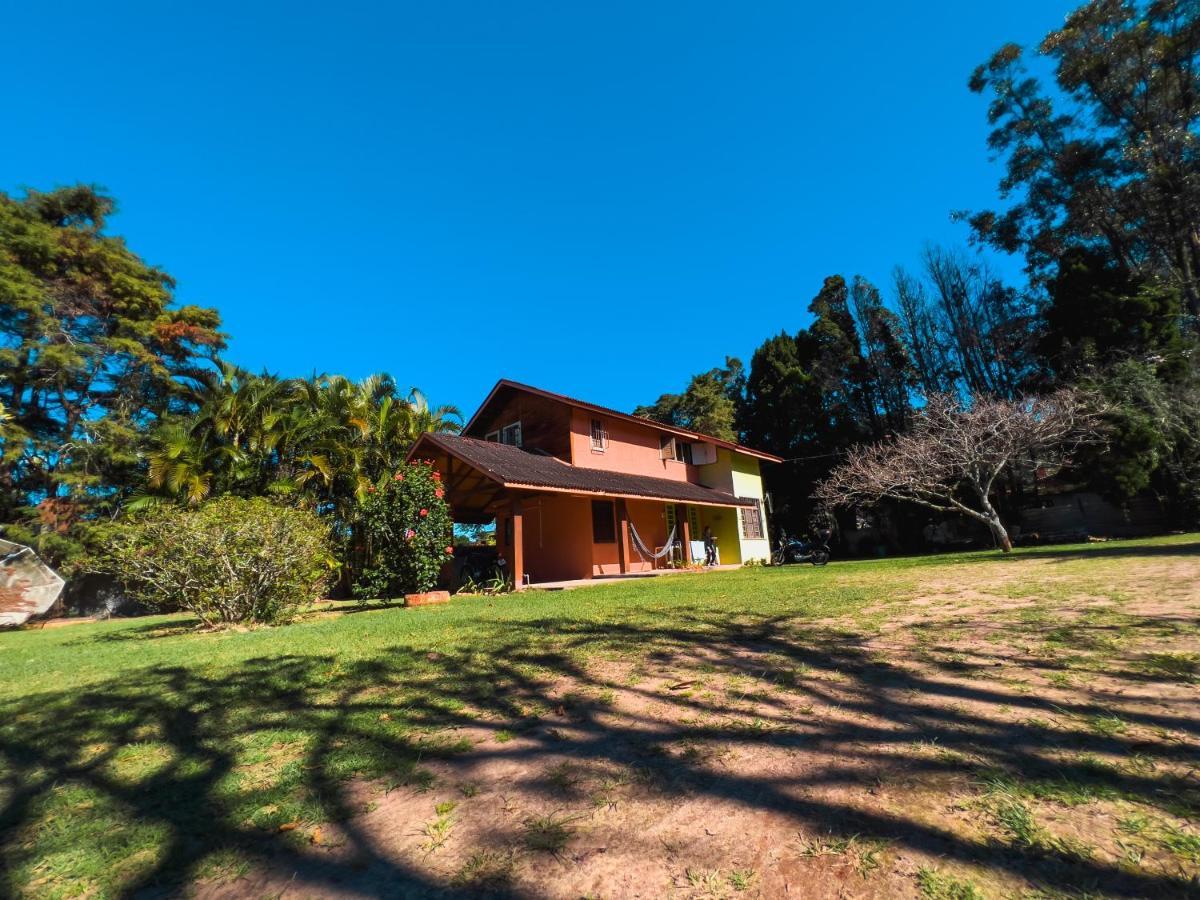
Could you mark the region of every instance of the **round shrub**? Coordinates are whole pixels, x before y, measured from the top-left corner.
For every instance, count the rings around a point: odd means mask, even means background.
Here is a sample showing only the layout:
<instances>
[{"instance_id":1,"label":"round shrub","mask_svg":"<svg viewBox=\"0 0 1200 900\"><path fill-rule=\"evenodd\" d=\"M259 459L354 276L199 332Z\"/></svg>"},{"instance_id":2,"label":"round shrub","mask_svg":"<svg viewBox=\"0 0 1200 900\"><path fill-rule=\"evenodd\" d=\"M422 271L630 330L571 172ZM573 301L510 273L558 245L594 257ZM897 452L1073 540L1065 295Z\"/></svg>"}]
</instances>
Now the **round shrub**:
<instances>
[{"instance_id":1,"label":"round shrub","mask_svg":"<svg viewBox=\"0 0 1200 900\"><path fill-rule=\"evenodd\" d=\"M364 545L365 563L354 587L356 595L366 599L399 597L404 594L428 591L436 587L442 567L453 555L453 528L440 474L428 459L405 464L381 485L370 488L362 503L361 534Z\"/></svg>"},{"instance_id":2,"label":"round shrub","mask_svg":"<svg viewBox=\"0 0 1200 900\"><path fill-rule=\"evenodd\" d=\"M265 499L225 496L194 508L170 508L157 511L117 528L101 566L125 584L132 597L157 610L183 609L192 612L207 625L278 622L289 618L298 606L321 599L333 565L327 526L311 511L273 504Z\"/></svg>"}]
</instances>

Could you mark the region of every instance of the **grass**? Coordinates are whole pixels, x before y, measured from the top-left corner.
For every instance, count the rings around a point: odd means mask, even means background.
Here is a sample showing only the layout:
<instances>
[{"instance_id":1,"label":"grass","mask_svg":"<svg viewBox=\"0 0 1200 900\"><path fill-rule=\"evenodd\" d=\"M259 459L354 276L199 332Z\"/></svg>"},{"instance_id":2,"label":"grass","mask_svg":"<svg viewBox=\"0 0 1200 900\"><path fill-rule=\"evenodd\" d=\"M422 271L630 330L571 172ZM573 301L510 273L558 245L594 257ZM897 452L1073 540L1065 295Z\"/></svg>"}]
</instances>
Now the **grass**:
<instances>
[{"instance_id":1,"label":"grass","mask_svg":"<svg viewBox=\"0 0 1200 900\"><path fill-rule=\"evenodd\" d=\"M1166 679L1193 682L1200 680L1200 653L1168 653L1149 654L1140 663L1140 667L1149 674Z\"/></svg>"},{"instance_id":2,"label":"grass","mask_svg":"<svg viewBox=\"0 0 1200 900\"><path fill-rule=\"evenodd\" d=\"M636 755L654 790L671 790L684 777L693 792L729 775L713 737L745 747L780 746L799 753L813 734L836 734L847 715L893 716L880 685L899 684L896 696L916 699L941 688L978 701L980 672L1028 684L1054 683L1054 695L1086 690L1095 672L1125 672L1147 691L1157 683L1190 690L1200 657L1186 648L1140 646L1151 624L1112 608L1062 620L1075 581L1087 592L1127 601L1119 584L1132 558L1182 558L1197 551L1194 535L1146 541L942 556L673 576L573 591L459 600L438 608L348 607L338 615L314 615L289 626L199 634L185 616L162 616L0 634L0 896L105 897L180 892L197 878L233 878L268 859L284 869L309 867L318 828L352 820L364 807L344 785L367 780L382 792L452 790L471 799L481 786L453 779L440 786L432 763L467 753L524 751L527 735L559 705L556 682L574 682L582 716L597 706L609 731L622 729L628 695L664 672L687 688L657 692L696 722L659 744L673 752ZM1127 711L1076 704L1064 715L1031 690L1003 692L1013 714L968 724L966 712L892 719L904 745L933 748L908 761L928 772L969 771L977 760L1022 773L1022 781L987 813L1011 853L1057 852L1040 825L1039 803L1081 808L1115 799L1142 804L1122 817L1165 816L1147 858L1160 851L1189 866L1197 854L1194 835L1169 816L1195 809L1186 784L1173 781L1172 760L1189 749ZM1012 595L1038 598L1035 606L1005 617L1004 639L1038 651L1001 667L956 644L970 639L972 617L925 629L921 644L940 665L922 663L916 650L878 652L863 645L909 608L927 580L968 584L980 565L1021 573ZM863 837L813 843L811 858L845 856L864 877L884 877L890 864L880 846L904 842L916 825L895 812L893 826L876 819L854 827ZM575 836L579 813L565 810L546 817L513 812L521 852L561 854ZM622 778L575 790L577 773L569 767L547 771L550 787L603 815L636 802ZM450 847L470 806L444 802L409 826L432 851ZM508 851L463 856L456 883L493 886L512 879L516 857ZM929 897L971 898L974 887L927 867L917 885ZM1052 744L1083 752L1127 752L1113 763L1054 762L1038 754ZM719 890L747 890L767 876L726 866ZM1024 573L1023 562L1054 558L1052 583ZM427 888L417 874L399 867L389 873L401 891ZM833 810L807 830L827 834L847 813ZM795 721L779 724L780 697L799 699ZM691 664L685 658L699 647L722 658ZM752 672L737 667L748 653L761 660ZM1154 893L1155 883L1137 882L1127 893ZM744 794L757 803L764 787L755 783ZM604 667L621 668L616 678L592 675ZM493 740L464 736L489 729Z\"/></svg>"},{"instance_id":3,"label":"grass","mask_svg":"<svg viewBox=\"0 0 1200 900\"><path fill-rule=\"evenodd\" d=\"M533 851L549 853L558 856L575 836L575 825L582 817L577 815L573 816L560 813L554 813L549 815L527 817L524 821L524 843L526 848Z\"/></svg>"},{"instance_id":4,"label":"grass","mask_svg":"<svg viewBox=\"0 0 1200 900\"><path fill-rule=\"evenodd\" d=\"M984 900L984 894L971 882L959 879L929 867L921 867L917 873L918 886L923 896L929 900Z\"/></svg>"}]
</instances>

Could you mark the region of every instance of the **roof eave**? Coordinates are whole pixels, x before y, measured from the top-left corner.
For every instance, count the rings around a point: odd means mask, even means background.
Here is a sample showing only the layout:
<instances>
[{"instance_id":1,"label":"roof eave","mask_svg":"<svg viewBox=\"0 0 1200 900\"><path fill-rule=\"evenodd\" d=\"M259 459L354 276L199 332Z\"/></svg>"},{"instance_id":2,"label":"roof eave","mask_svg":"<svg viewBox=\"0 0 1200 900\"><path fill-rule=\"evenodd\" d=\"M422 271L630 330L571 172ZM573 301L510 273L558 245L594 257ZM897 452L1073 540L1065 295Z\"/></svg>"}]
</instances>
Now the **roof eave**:
<instances>
[{"instance_id":1,"label":"roof eave","mask_svg":"<svg viewBox=\"0 0 1200 900\"><path fill-rule=\"evenodd\" d=\"M497 484L504 486L503 479L485 466L466 457L449 445L438 440L436 433L424 432L416 440L406 456L406 462L411 462L417 451L423 444L430 443L446 454L475 469Z\"/></svg>"},{"instance_id":2,"label":"roof eave","mask_svg":"<svg viewBox=\"0 0 1200 900\"><path fill-rule=\"evenodd\" d=\"M606 416L615 415L623 419L646 425L657 430L709 442L721 447L769 462L780 463L784 461L782 457L694 431L664 424L653 420L571 398L532 386L506 379L500 379L492 389L463 428L459 434L466 436L481 414L485 410L499 390L504 386L534 394L577 408L594 411Z\"/></svg>"},{"instance_id":3,"label":"roof eave","mask_svg":"<svg viewBox=\"0 0 1200 900\"><path fill-rule=\"evenodd\" d=\"M575 487L556 487L523 482L504 482L503 486L507 489L558 493L583 496L670 503L682 503L693 505L726 508L753 506L758 501L748 498L737 498L704 500L692 498L669 497L664 495L651 495L599 490L593 491Z\"/></svg>"}]
</instances>

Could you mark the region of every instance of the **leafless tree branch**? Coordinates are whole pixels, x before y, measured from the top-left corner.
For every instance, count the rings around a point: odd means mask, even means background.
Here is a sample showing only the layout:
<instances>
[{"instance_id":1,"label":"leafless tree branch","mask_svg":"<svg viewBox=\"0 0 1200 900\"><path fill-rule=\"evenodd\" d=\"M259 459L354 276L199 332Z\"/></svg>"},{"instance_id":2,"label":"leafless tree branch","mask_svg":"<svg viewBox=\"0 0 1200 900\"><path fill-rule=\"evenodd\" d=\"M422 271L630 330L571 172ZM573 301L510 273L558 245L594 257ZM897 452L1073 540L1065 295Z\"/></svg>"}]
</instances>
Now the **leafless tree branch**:
<instances>
[{"instance_id":1,"label":"leafless tree branch","mask_svg":"<svg viewBox=\"0 0 1200 900\"><path fill-rule=\"evenodd\" d=\"M852 448L847 462L834 469L814 493L816 499L831 506L871 505L889 499L918 504L942 512L957 512L986 524L1006 553L1012 544L990 498L996 479L1005 468L1058 469L1080 443L1097 440L1100 412L1094 401L1070 389L1046 396L1009 401L979 395L965 405L949 395L933 395L919 413L911 430L880 443Z\"/></svg>"}]
</instances>

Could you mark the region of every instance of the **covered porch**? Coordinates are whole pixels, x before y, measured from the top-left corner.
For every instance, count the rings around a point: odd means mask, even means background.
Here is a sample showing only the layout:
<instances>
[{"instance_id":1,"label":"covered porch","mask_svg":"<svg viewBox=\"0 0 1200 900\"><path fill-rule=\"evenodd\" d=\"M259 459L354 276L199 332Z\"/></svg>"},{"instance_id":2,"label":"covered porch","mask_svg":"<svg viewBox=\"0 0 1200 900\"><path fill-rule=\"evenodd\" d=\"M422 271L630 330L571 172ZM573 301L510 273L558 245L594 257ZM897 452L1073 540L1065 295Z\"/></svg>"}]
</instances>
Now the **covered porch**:
<instances>
[{"instance_id":1,"label":"covered porch","mask_svg":"<svg viewBox=\"0 0 1200 900\"><path fill-rule=\"evenodd\" d=\"M755 502L687 482L575 467L555 458L527 452L520 448L456 436L425 435L411 455L432 460L441 474L454 521L466 524L495 524L497 548L516 587L531 585L648 574L669 569L670 563L704 562L699 544L705 527L712 527L723 565L740 565L737 508Z\"/></svg>"}]
</instances>

